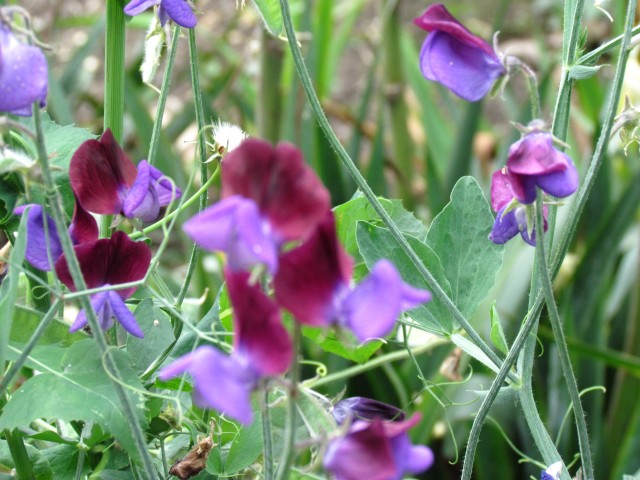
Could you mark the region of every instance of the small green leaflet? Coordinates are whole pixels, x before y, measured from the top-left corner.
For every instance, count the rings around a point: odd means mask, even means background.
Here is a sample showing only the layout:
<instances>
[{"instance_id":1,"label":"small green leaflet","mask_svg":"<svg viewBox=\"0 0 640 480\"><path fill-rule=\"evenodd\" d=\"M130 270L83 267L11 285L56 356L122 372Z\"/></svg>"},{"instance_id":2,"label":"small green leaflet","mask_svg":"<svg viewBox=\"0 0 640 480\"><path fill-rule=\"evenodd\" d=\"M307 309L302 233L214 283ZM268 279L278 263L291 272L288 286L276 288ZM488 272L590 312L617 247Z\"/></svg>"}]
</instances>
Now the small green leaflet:
<instances>
[{"instance_id":1,"label":"small green leaflet","mask_svg":"<svg viewBox=\"0 0 640 480\"><path fill-rule=\"evenodd\" d=\"M284 29L283 20L279 0L253 0L253 2L260 14L264 22L265 26L271 35L276 36L281 35Z\"/></svg>"}]
</instances>

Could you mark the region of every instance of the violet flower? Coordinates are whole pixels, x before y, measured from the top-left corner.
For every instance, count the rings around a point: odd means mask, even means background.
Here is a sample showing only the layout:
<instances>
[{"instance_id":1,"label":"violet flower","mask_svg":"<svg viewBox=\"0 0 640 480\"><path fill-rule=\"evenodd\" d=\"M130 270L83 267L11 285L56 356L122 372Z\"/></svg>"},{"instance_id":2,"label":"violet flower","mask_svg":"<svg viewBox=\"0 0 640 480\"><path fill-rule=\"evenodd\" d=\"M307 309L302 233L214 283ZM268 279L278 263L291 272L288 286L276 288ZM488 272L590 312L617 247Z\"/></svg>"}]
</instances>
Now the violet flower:
<instances>
[{"instance_id":1,"label":"violet flower","mask_svg":"<svg viewBox=\"0 0 640 480\"><path fill-rule=\"evenodd\" d=\"M486 42L470 32L452 16L442 4L433 4L421 16L415 19L414 23L419 27L430 32L422 46L420 54L420 67L424 76L429 80L437 81L463 99L474 102L479 100L487 94L496 80L507 73L501 60L492 47Z\"/></svg>"},{"instance_id":2,"label":"violet flower","mask_svg":"<svg viewBox=\"0 0 640 480\"><path fill-rule=\"evenodd\" d=\"M381 260L375 264L369 275L355 288L351 288L352 262L337 239L333 214L329 212L314 234L302 245L281 255L279 268L274 278L275 295L279 303L290 311L300 323L315 326L329 326L334 324L351 330L360 342L383 337L390 333L398 316L402 311L413 308L431 299L431 294L427 291L414 288L404 282L392 263L387 260Z\"/></svg>"},{"instance_id":3,"label":"violet flower","mask_svg":"<svg viewBox=\"0 0 640 480\"><path fill-rule=\"evenodd\" d=\"M387 421L403 421L405 418L405 414L401 409L377 400L363 397L350 397L337 402L334 406L331 412L334 419L338 425L342 425L347 421L354 422L358 420L372 421L376 420Z\"/></svg>"},{"instance_id":4,"label":"violet flower","mask_svg":"<svg viewBox=\"0 0 640 480\"><path fill-rule=\"evenodd\" d=\"M130 16L134 16L139 14L153 6L159 6L158 15L162 26L164 26L169 19L173 20L177 24L186 28L193 28L197 23L197 19L192 9L187 0L132 0L124 7L124 13Z\"/></svg>"},{"instance_id":5,"label":"violet flower","mask_svg":"<svg viewBox=\"0 0 640 480\"><path fill-rule=\"evenodd\" d=\"M222 200L184 223L184 230L197 244L206 249L226 252L229 268L235 271L251 269L255 265L264 264L272 274L278 269L278 256L281 246L287 241L304 239L309 236L330 208L329 193L313 171L304 161L301 151L292 145L283 142L274 147L266 141L248 138L226 156L222 163Z\"/></svg>"},{"instance_id":6,"label":"violet flower","mask_svg":"<svg viewBox=\"0 0 640 480\"><path fill-rule=\"evenodd\" d=\"M113 286L140 280L145 276L151 261L151 251L145 242L133 242L123 231L116 231L111 238L101 239L92 242L79 244L74 248L86 285L88 289ZM131 334L140 338L144 335L133 314L123 302L135 292L136 287L130 287L125 289L113 290L108 290L91 295L91 303L97 315L100 326L105 330L113 326L114 318ZM55 270L60 280L72 291L76 291L68 266L66 258L62 256L56 261ZM70 328L70 332L76 331L87 325L86 311L81 310Z\"/></svg>"},{"instance_id":7,"label":"violet flower","mask_svg":"<svg viewBox=\"0 0 640 480\"><path fill-rule=\"evenodd\" d=\"M123 214L129 218L138 218L146 223L157 219L161 207L168 205L171 201L180 197L182 193L161 171L142 160L137 169L118 144L108 128L103 134L100 140L88 140L81 144L72 157L69 170L69 177L72 188L78 200L88 211L99 214Z\"/></svg>"},{"instance_id":8,"label":"violet flower","mask_svg":"<svg viewBox=\"0 0 640 480\"><path fill-rule=\"evenodd\" d=\"M563 465L562 461L558 461L550 465L546 470L541 472L541 480L558 480L562 471Z\"/></svg>"},{"instance_id":9,"label":"violet flower","mask_svg":"<svg viewBox=\"0 0 640 480\"><path fill-rule=\"evenodd\" d=\"M407 433L409 429L417 424L421 418L419 414L415 414L411 419L400 422L387 422L376 420L372 422L362 421L356 421L350 427L346 435L330 442L324 457L323 463L326 470L333 474L336 480L400 480L405 473L416 474L428 469L433 464L434 458L433 452L428 447L412 445Z\"/></svg>"},{"instance_id":10,"label":"violet flower","mask_svg":"<svg viewBox=\"0 0 640 480\"><path fill-rule=\"evenodd\" d=\"M61 243L53 219L48 215L44 213L42 206L34 204L27 204L14 209L14 214L21 215L27 210L26 248L25 257L33 266L42 271L49 271L53 269L53 264L63 253ZM98 237L98 228L95 219L76 202L72 221L68 231L74 245L95 241ZM45 217L46 219L46 230L45 227Z\"/></svg>"},{"instance_id":11,"label":"violet flower","mask_svg":"<svg viewBox=\"0 0 640 480\"><path fill-rule=\"evenodd\" d=\"M550 133L541 131L534 131L527 134L521 139L510 147L506 168L514 195L522 203L528 204L534 202L536 198L536 186L548 194L557 197L562 198L570 195L576 191L578 187L579 178L577 170L570 157L554 147L553 142L553 137Z\"/></svg>"},{"instance_id":12,"label":"violet flower","mask_svg":"<svg viewBox=\"0 0 640 480\"><path fill-rule=\"evenodd\" d=\"M159 379L166 380L187 372L192 376L194 384L194 402L202 408L214 408L244 424L251 424L253 417L250 398L251 392L258 387L262 377L282 374L289 368L293 355L293 348L287 332L281 322L279 309L262 291L258 285L249 285L249 272L233 272L228 269L225 276L229 294L234 310L234 351L229 357L211 346L203 346L165 366L159 374Z\"/></svg>"},{"instance_id":13,"label":"violet flower","mask_svg":"<svg viewBox=\"0 0 640 480\"><path fill-rule=\"evenodd\" d=\"M31 116L33 103L38 102L41 107L45 107L48 87L47 61L40 48L20 42L8 26L0 20L0 112L23 116Z\"/></svg>"}]
</instances>

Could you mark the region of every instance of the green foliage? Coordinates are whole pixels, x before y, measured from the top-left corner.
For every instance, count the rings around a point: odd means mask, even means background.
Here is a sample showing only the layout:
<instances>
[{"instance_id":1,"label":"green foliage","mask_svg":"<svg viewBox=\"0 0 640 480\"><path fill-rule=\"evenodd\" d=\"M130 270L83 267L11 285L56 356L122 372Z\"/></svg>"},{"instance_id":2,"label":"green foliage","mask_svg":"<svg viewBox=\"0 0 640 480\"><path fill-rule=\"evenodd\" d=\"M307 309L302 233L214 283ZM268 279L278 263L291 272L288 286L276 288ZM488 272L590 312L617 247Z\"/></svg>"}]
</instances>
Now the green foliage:
<instances>
[{"instance_id":1,"label":"green foliage","mask_svg":"<svg viewBox=\"0 0 640 480\"><path fill-rule=\"evenodd\" d=\"M136 319L144 334L143 338L135 337L131 335L127 335L127 345L126 350L131 358L135 370L139 373L144 372L152 363L175 339L169 318L163 311L154 304L152 298L147 298L138 304L134 312Z\"/></svg>"},{"instance_id":2,"label":"green foliage","mask_svg":"<svg viewBox=\"0 0 640 480\"><path fill-rule=\"evenodd\" d=\"M257 9L260 14L266 28L271 35L278 36L283 33L283 23L279 0L253 0L253 4L257 7Z\"/></svg>"}]
</instances>

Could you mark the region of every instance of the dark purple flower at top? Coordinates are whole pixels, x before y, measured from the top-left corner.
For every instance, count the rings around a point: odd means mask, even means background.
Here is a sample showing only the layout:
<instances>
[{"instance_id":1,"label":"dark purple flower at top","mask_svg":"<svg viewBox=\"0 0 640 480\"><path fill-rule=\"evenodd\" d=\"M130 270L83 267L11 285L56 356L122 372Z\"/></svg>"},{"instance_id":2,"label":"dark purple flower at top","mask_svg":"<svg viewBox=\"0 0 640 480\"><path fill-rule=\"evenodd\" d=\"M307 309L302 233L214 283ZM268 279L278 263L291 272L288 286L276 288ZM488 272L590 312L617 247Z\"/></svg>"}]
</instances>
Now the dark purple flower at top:
<instances>
[{"instance_id":1,"label":"dark purple flower at top","mask_svg":"<svg viewBox=\"0 0 640 480\"><path fill-rule=\"evenodd\" d=\"M506 73L505 67L492 47L486 42L470 32L452 16L442 4L433 4L421 16L415 19L414 23L419 27L430 32L422 46L420 54L420 67L424 76L429 80L437 81L463 99L474 102L479 100L487 94L495 81Z\"/></svg>"},{"instance_id":2,"label":"dark purple flower at top","mask_svg":"<svg viewBox=\"0 0 640 480\"><path fill-rule=\"evenodd\" d=\"M151 251L145 242L133 242L123 231L117 231L111 237L77 245L74 248L86 285L88 289L113 286L140 280L146 275L151 259ZM114 318L131 334L138 337L144 336L133 314L123 302L135 292L136 287L130 287L125 289L109 290L91 295L91 302L102 328L106 329L112 327ZM55 270L60 280L72 291L76 291L68 266L66 258L62 256L56 261ZM81 310L70 329L71 332L81 329L88 323L85 310Z\"/></svg>"},{"instance_id":3,"label":"dark purple flower at top","mask_svg":"<svg viewBox=\"0 0 640 480\"><path fill-rule=\"evenodd\" d=\"M159 6L158 16L163 27L169 19L173 20L176 24L186 28L193 28L197 23L197 19L192 9L187 0L132 0L125 6L124 11L127 15L133 16L137 15L154 6Z\"/></svg>"},{"instance_id":4,"label":"dark purple flower at top","mask_svg":"<svg viewBox=\"0 0 640 480\"><path fill-rule=\"evenodd\" d=\"M348 420L352 422L359 420L372 421L376 420L387 421L403 421L405 418L405 414L401 409L377 400L363 397L350 397L342 400L335 404L331 412L333 417L337 424L341 425Z\"/></svg>"},{"instance_id":5,"label":"dark purple flower at top","mask_svg":"<svg viewBox=\"0 0 640 480\"><path fill-rule=\"evenodd\" d=\"M402 311L413 308L431 299L431 294L427 291L414 288L404 282L392 263L387 260L381 260L375 264L369 275L354 288L350 287L352 262L337 239L333 214L329 211L316 231L305 243L281 256L279 269L274 278L275 295L279 303L290 311L300 323L315 326L329 326L335 324L351 330L360 342L383 337L390 333L398 316Z\"/></svg>"},{"instance_id":6,"label":"dark purple flower at top","mask_svg":"<svg viewBox=\"0 0 640 480\"><path fill-rule=\"evenodd\" d=\"M405 473L416 474L428 469L433 463L434 459L433 451L425 446L413 446L406 432L420 421L420 414L415 414L411 419L400 422L387 422L376 420L372 422L362 421L357 421L351 425L346 435L331 441L325 454L323 463L326 470L333 474L336 480L400 480Z\"/></svg>"},{"instance_id":7,"label":"dark purple flower at top","mask_svg":"<svg viewBox=\"0 0 640 480\"><path fill-rule=\"evenodd\" d=\"M145 160L141 161L137 169L116 141L108 128L99 140L89 140L80 145L71 159L69 171L70 183L77 198L84 208L91 212L105 215L122 213L129 218L138 218L146 222L153 221L158 216L161 207L180 197L182 193L161 171L148 164Z\"/></svg>"},{"instance_id":8,"label":"dark purple flower at top","mask_svg":"<svg viewBox=\"0 0 640 480\"><path fill-rule=\"evenodd\" d=\"M568 196L575 192L578 186L579 179L577 170L570 157L554 147L553 137L550 133L541 131L534 131L527 134L521 139L510 147L506 168L514 195L522 203L528 204L534 202L536 198L536 186L548 194L560 198Z\"/></svg>"},{"instance_id":9,"label":"dark purple flower at top","mask_svg":"<svg viewBox=\"0 0 640 480\"><path fill-rule=\"evenodd\" d=\"M23 43L17 39L8 26L0 20L0 112L29 117L32 113L33 102L39 102L41 107L45 107L48 87L47 61L41 50L34 46Z\"/></svg>"}]
</instances>

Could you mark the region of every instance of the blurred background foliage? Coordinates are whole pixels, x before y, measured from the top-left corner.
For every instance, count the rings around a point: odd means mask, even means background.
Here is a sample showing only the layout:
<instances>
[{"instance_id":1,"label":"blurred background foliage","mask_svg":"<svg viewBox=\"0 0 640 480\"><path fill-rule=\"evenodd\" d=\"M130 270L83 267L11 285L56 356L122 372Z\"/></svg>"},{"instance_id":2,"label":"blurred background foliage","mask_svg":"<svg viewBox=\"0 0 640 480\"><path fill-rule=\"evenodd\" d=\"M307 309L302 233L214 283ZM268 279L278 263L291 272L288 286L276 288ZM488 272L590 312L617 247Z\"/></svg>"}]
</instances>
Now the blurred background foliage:
<instances>
[{"instance_id":1,"label":"blurred background foliage","mask_svg":"<svg viewBox=\"0 0 640 480\"><path fill-rule=\"evenodd\" d=\"M461 175L474 175L487 194L491 173L505 163L507 148L520 135L510 122L526 123L530 120L525 79L515 76L499 97L469 104L421 77L417 59L424 33L411 23L429 4L402 0L293 0L291 4L303 50L320 99L339 137L378 195L400 199L427 225L448 201L452 187ZM640 470L640 273L638 207L640 200L640 167L637 143L624 154L620 140L614 137L573 246L556 282L556 292L580 388L605 387L585 394L584 398L598 478L617 479ZM237 123L250 134L274 141L286 140L297 144L331 191L334 205L345 203L355 192L354 185L336 158L309 109L294 70L286 42L266 35L260 18L251 4L238 9L233 0L198 0L195 7L201 14L196 32L200 58L200 78L206 119ZM437 451L437 464L423 478L457 479L464 443L482 391L489 388L493 374L446 343L417 358L430 389L424 389L411 360L384 365L345 381L322 386L325 393L369 396L423 413L423 423L412 432L416 442L428 444ZM104 2L97 0L23 0L17 2L32 13L40 40L50 45L50 94L47 112L59 124L76 124L100 135L103 121ZM490 2L447 1L447 8L471 30L488 40L499 29L499 48L526 61L538 74L545 120L551 120L559 73L563 5L559 2L494 0ZM183 186L197 168L196 147L197 132L189 75L188 43L185 36L179 42L156 165ZM539 467L518 463L522 453L539 458L514 396L505 396L492 409L493 420L485 427L476 459L476 479L539 477ZM147 156L158 92L143 83L139 72L150 13L130 19L127 29L124 148L135 162ZM517 239L506 245L504 266L491 293L473 316L473 324L489 339L489 310L494 299L508 339L513 339L525 314L534 250ZM537 405L565 461L578 451L572 421L565 421L569 401L554 350L553 338L543 313L534 378ZM605 65L596 76L576 82L572 102L568 153L584 173L600 129L600 114L609 89L615 57L604 56L599 63ZM200 319L212 306L221 282L219 262L212 254L203 254L190 293L190 304ZM612 0L604 7L613 15L612 23L588 1L583 42L585 52L620 33L625 2ZM177 229L161 265L163 279L176 292L184 276L191 242ZM352 363L308 344L306 354L336 372ZM638 52L628 69L625 93L640 107ZM424 333L412 332L411 342L430 341ZM152 83L159 88L164 68L163 61ZM562 227L568 207L559 209L558 232ZM392 340L380 352L397 348ZM218 198L215 186L210 198Z\"/></svg>"}]
</instances>

